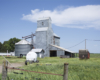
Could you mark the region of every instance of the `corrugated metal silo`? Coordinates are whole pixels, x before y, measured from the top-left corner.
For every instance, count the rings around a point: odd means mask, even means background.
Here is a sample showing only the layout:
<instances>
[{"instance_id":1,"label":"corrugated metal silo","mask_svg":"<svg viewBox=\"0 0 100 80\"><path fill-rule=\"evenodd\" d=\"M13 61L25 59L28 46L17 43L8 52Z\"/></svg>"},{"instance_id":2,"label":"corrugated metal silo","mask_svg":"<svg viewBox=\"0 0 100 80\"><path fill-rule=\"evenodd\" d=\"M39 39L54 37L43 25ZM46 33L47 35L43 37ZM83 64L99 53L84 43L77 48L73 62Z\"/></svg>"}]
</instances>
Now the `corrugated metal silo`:
<instances>
[{"instance_id":1,"label":"corrugated metal silo","mask_svg":"<svg viewBox=\"0 0 100 80\"><path fill-rule=\"evenodd\" d=\"M33 47L34 46L27 41L23 39L24 40L22 40L15 44L15 56L16 56L20 57L18 56L22 57L23 55L26 56L26 55Z\"/></svg>"}]
</instances>

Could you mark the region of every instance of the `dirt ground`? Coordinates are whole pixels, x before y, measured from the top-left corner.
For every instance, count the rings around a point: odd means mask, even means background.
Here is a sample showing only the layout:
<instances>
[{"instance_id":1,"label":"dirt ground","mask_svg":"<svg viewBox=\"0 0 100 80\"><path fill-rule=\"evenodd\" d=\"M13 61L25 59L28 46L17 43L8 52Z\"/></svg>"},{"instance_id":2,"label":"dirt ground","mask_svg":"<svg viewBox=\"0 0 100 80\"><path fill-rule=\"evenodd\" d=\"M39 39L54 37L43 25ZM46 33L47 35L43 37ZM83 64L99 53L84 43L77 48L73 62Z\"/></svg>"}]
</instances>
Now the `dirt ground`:
<instances>
[{"instance_id":1,"label":"dirt ground","mask_svg":"<svg viewBox=\"0 0 100 80\"><path fill-rule=\"evenodd\" d=\"M12 64L8 67L20 67L24 65L24 63L10 63ZM0 73L2 73L2 65L0 65Z\"/></svg>"}]
</instances>

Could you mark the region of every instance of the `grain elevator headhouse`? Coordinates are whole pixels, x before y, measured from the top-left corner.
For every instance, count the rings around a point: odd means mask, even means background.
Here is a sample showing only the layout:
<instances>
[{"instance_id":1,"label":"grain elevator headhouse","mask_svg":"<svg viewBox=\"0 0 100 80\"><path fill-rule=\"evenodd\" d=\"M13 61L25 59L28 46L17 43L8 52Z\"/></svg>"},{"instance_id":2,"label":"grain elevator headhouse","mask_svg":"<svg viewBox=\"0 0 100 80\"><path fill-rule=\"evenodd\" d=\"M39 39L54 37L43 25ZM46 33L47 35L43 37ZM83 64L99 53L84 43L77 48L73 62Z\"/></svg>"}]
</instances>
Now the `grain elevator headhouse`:
<instances>
[{"instance_id":1,"label":"grain elevator headhouse","mask_svg":"<svg viewBox=\"0 0 100 80\"><path fill-rule=\"evenodd\" d=\"M37 29L35 34L36 36L36 47L37 49L42 48L44 51L45 49L45 53L44 56L49 56L49 44L52 44L53 42L53 31L51 27L51 19L49 16L48 18L44 18L40 19L37 20Z\"/></svg>"}]
</instances>

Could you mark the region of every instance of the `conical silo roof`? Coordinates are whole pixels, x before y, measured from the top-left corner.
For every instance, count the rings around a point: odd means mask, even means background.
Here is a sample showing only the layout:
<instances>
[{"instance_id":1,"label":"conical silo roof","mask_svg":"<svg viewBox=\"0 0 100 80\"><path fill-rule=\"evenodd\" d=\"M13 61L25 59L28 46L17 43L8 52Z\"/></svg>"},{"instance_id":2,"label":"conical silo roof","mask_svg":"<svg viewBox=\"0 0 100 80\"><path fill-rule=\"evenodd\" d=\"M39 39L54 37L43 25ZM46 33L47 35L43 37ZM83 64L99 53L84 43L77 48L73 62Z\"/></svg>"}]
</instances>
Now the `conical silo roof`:
<instances>
[{"instance_id":1,"label":"conical silo roof","mask_svg":"<svg viewBox=\"0 0 100 80\"><path fill-rule=\"evenodd\" d=\"M15 44L15 45L20 44L32 44L24 39L22 39L22 40L16 43Z\"/></svg>"}]
</instances>

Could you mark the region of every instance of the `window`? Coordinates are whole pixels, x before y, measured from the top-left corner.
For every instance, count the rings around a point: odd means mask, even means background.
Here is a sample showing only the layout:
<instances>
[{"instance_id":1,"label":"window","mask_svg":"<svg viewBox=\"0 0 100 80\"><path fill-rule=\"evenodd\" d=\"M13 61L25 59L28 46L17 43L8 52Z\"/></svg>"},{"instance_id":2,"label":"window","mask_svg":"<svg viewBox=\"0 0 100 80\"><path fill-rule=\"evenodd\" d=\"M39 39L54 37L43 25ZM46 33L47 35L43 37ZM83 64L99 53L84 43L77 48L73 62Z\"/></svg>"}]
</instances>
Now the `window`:
<instances>
[{"instance_id":1,"label":"window","mask_svg":"<svg viewBox=\"0 0 100 80\"><path fill-rule=\"evenodd\" d=\"M44 25L43 21L42 23L42 27Z\"/></svg>"}]
</instances>

